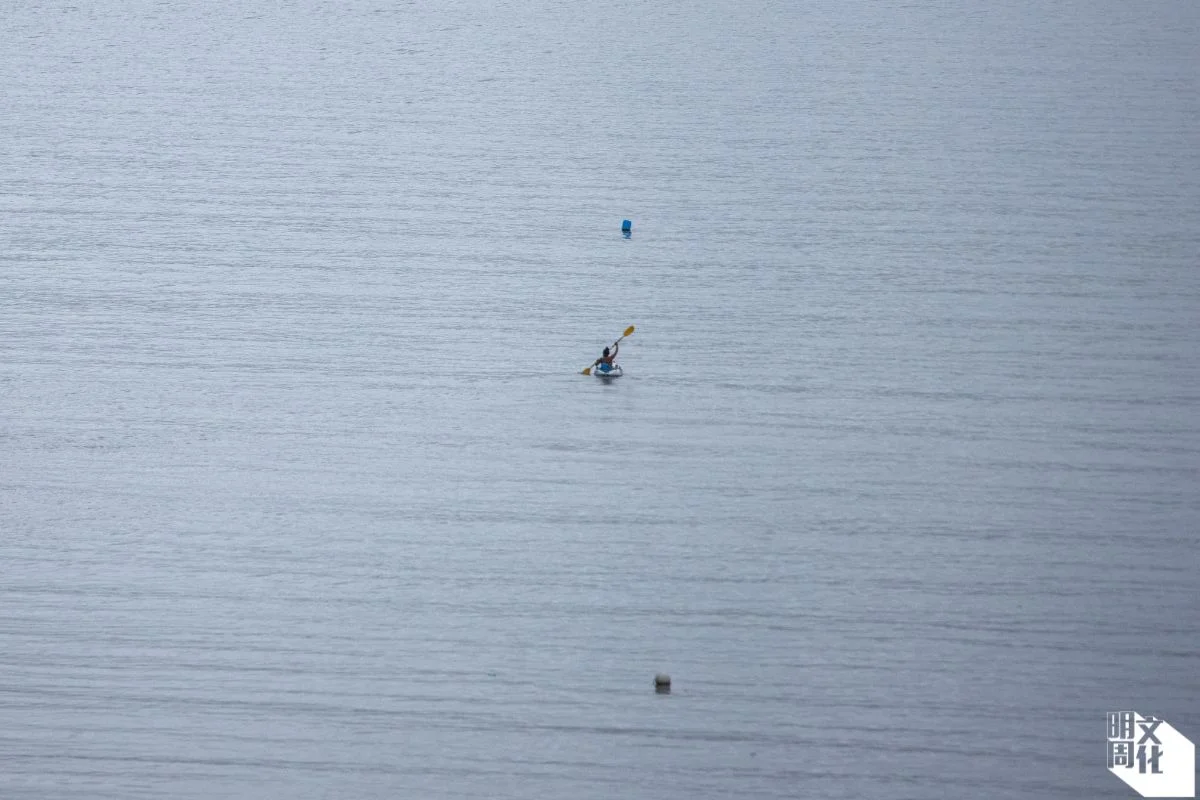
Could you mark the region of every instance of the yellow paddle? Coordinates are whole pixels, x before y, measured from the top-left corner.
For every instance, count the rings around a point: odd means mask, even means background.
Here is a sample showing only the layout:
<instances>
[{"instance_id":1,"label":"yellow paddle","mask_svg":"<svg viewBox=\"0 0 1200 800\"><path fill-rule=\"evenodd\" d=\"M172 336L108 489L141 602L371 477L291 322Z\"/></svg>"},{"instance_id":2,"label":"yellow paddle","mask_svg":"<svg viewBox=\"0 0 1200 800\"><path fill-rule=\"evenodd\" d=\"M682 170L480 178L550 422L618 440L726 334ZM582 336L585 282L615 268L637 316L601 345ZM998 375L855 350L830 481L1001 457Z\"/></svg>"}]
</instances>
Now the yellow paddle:
<instances>
[{"instance_id":1,"label":"yellow paddle","mask_svg":"<svg viewBox=\"0 0 1200 800\"><path fill-rule=\"evenodd\" d=\"M633 334L635 330L635 326L632 325L627 328L619 339L613 344L614 349L618 343L623 339ZM592 365L582 370L582 375L591 375L592 369Z\"/></svg>"}]
</instances>

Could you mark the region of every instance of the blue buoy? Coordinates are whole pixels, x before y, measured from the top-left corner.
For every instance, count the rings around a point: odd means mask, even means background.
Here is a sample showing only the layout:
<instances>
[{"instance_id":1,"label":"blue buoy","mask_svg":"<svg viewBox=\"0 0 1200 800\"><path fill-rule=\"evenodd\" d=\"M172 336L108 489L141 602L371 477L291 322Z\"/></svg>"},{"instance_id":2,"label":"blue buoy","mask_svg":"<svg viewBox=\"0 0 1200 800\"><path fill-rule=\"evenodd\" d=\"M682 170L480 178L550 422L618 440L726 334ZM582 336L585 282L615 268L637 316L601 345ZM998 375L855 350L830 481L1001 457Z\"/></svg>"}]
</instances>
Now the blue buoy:
<instances>
[{"instance_id":1,"label":"blue buoy","mask_svg":"<svg viewBox=\"0 0 1200 800\"><path fill-rule=\"evenodd\" d=\"M631 220L626 219L622 221L622 225L621 230L624 232L631 232L632 225Z\"/></svg>"}]
</instances>

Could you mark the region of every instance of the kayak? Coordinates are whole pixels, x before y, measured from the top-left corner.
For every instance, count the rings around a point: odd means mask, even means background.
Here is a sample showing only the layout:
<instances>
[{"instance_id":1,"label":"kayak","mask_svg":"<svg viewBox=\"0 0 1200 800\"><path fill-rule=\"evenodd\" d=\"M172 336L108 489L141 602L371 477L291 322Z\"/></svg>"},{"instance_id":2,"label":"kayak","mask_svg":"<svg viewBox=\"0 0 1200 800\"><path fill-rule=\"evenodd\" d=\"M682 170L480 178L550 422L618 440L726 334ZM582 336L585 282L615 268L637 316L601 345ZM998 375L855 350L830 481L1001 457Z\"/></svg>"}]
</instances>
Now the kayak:
<instances>
[{"instance_id":1,"label":"kayak","mask_svg":"<svg viewBox=\"0 0 1200 800\"><path fill-rule=\"evenodd\" d=\"M595 377L609 379L621 377L623 373L622 367L619 365L614 365L607 371L602 370L603 365L600 365L593 369L592 373Z\"/></svg>"}]
</instances>

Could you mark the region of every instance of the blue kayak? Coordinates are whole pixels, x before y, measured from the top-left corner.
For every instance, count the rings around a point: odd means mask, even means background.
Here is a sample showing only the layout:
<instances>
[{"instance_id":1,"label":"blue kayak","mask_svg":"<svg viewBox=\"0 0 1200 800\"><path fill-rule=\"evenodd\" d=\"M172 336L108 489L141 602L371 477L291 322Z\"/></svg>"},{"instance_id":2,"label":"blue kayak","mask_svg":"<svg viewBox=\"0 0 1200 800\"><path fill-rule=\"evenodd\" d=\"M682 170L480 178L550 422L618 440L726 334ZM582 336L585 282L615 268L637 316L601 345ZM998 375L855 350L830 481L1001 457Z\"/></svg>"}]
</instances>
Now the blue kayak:
<instances>
[{"instance_id":1,"label":"blue kayak","mask_svg":"<svg viewBox=\"0 0 1200 800\"><path fill-rule=\"evenodd\" d=\"M608 379L622 377L623 371L620 365L614 365L606 369L607 365L601 363L593 369L592 373L595 377Z\"/></svg>"}]
</instances>

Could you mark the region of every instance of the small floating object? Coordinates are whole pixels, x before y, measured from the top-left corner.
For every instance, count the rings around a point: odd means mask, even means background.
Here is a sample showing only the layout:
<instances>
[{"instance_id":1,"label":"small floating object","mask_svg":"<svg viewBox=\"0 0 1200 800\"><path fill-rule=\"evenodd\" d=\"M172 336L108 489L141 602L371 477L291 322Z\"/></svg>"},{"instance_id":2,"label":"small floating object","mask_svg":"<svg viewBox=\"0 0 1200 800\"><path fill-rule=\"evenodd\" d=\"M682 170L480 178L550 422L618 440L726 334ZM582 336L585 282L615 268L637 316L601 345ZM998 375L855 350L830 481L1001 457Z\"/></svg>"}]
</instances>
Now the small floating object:
<instances>
[{"instance_id":1,"label":"small floating object","mask_svg":"<svg viewBox=\"0 0 1200 800\"><path fill-rule=\"evenodd\" d=\"M670 693L671 687L671 680L670 676L664 673L660 673L655 675L655 688L656 692L661 694Z\"/></svg>"},{"instance_id":2,"label":"small floating object","mask_svg":"<svg viewBox=\"0 0 1200 800\"><path fill-rule=\"evenodd\" d=\"M631 220L625 218L622 222L621 230L626 233L631 232L632 224Z\"/></svg>"}]
</instances>

